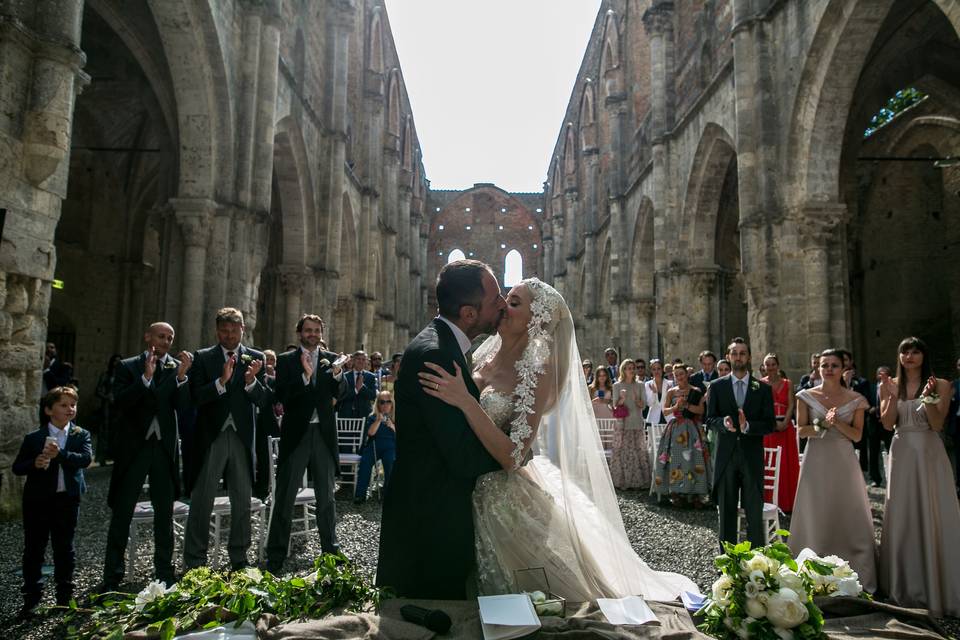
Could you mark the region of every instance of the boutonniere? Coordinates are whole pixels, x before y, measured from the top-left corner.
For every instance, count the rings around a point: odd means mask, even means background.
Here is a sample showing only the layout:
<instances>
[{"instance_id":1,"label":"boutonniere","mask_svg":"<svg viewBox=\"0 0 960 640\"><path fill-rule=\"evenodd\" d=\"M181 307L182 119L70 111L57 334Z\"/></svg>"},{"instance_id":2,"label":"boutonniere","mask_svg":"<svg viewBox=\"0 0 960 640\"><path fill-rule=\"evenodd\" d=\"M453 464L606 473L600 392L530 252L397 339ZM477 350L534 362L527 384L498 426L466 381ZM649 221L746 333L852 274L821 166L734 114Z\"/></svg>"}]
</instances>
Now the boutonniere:
<instances>
[{"instance_id":1,"label":"boutonniere","mask_svg":"<svg viewBox=\"0 0 960 640\"><path fill-rule=\"evenodd\" d=\"M79 426L75 425L73 425L69 431L69 435L78 435L82 430Z\"/></svg>"},{"instance_id":2,"label":"boutonniere","mask_svg":"<svg viewBox=\"0 0 960 640\"><path fill-rule=\"evenodd\" d=\"M172 360L168 360L164 362L163 367L165 369L174 369L177 367L177 363Z\"/></svg>"},{"instance_id":3,"label":"boutonniere","mask_svg":"<svg viewBox=\"0 0 960 640\"><path fill-rule=\"evenodd\" d=\"M760 383L757 381L753 380L752 382L751 380L751 389L755 391L759 390L760 388Z\"/></svg>"},{"instance_id":4,"label":"boutonniere","mask_svg":"<svg viewBox=\"0 0 960 640\"><path fill-rule=\"evenodd\" d=\"M253 357L248 354L242 354L240 357L241 362L248 364L252 361Z\"/></svg>"},{"instance_id":5,"label":"boutonniere","mask_svg":"<svg viewBox=\"0 0 960 640\"><path fill-rule=\"evenodd\" d=\"M318 361L318 367L328 367L330 366L330 362L328 359L324 358Z\"/></svg>"}]
</instances>

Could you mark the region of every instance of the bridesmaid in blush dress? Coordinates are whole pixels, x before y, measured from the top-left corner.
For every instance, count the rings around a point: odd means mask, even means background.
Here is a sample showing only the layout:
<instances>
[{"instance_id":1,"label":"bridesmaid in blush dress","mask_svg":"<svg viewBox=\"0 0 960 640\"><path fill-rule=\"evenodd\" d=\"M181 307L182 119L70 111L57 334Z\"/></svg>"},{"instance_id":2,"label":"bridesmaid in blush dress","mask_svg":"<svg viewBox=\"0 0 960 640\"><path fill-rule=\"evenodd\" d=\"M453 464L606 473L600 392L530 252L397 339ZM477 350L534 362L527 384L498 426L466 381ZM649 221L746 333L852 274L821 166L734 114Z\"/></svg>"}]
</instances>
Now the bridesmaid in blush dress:
<instances>
[{"instance_id":1,"label":"bridesmaid in blush dress","mask_svg":"<svg viewBox=\"0 0 960 640\"><path fill-rule=\"evenodd\" d=\"M764 437L764 448L781 447L779 483L778 494L774 500L770 492L765 493L765 501L775 503L785 513L792 513L799 477L800 467L797 432L792 419L794 404L792 382L782 375L777 354L769 353L763 358L765 376L760 380L772 386L776 419L776 431Z\"/></svg>"},{"instance_id":2,"label":"bridesmaid in blush dress","mask_svg":"<svg viewBox=\"0 0 960 640\"><path fill-rule=\"evenodd\" d=\"M917 337L903 339L899 347L897 376L894 380L884 375L880 383L880 417L884 428L896 430L890 448L889 472L880 549L880 586L890 599L902 606L927 608L933 616L960 616L960 547L957 543L957 533L960 529L960 509L955 491L952 469L939 433L943 427L950 403L950 383L933 376L926 344ZM933 401L934 394L939 394L939 401Z\"/></svg>"},{"instance_id":3,"label":"bridesmaid in blush dress","mask_svg":"<svg viewBox=\"0 0 960 640\"><path fill-rule=\"evenodd\" d=\"M794 556L807 546L820 556L836 555L848 561L859 576L863 590L874 592L877 586L876 551L873 522L866 486L852 443L862 438L864 415L869 402L861 395L841 386L842 359L839 350L831 349L821 353L820 372L823 383L818 387L797 392L797 417L799 436L809 440L801 467L788 543ZM813 425L816 418L822 423L819 430Z\"/></svg>"}]
</instances>

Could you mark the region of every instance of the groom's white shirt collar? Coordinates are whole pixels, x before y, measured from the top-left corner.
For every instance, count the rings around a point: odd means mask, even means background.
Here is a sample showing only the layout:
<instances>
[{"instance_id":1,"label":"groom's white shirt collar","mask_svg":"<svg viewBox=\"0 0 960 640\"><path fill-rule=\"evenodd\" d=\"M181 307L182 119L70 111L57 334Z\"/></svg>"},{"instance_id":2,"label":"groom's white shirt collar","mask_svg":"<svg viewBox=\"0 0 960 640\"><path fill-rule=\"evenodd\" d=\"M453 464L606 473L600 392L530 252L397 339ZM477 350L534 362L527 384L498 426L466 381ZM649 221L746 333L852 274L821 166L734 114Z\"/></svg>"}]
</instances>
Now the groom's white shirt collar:
<instances>
[{"instance_id":1,"label":"groom's white shirt collar","mask_svg":"<svg viewBox=\"0 0 960 640\"><path fill-rule=\"evenodd\" d=\"M448 325L451 329L457 341L461 351L464 355L467 353L472 345L472 342L460 328L450 321L442 316L436 316Z\"/></svg>"}]
</instances>

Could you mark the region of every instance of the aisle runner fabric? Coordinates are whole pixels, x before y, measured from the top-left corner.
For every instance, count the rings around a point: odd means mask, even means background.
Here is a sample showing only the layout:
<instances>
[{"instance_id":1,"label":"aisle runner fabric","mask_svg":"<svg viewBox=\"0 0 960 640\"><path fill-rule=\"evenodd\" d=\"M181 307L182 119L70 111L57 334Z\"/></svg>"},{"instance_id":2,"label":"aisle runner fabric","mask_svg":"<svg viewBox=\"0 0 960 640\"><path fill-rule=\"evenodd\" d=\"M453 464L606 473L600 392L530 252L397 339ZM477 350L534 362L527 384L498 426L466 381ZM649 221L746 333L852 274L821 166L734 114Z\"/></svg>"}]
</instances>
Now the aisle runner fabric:
<instances>
[{"instance_id":1,"label":"aisle runner fabric","mask_svg":"<svg viewBox=\"0 0 960 640\"><path fill-rule=\"evenodd\" d=\"M395 599L384 602L382 616L347 614L322 619L281 625L273 615L262 615L256 626L260 640L430 640L434 639L483 640L476 601L432 601ZM817 601L827 619L824 630L830 640L859 640L878 637L909 640L946 640L942 630L923 610L904 609L890 605L851 598L824 598ZM667 637L671 640L711 640L696 630L692 619L680 603L647 602L660 621L660 625L618 627L608 624L596 606L568 604L567 618L543 618L543 629L531 637L549 640L649 640ZM403 604L413 604L430 609L441 609L449 614L454 624L449 634L439 637L427 629L402 621L399 611ZM128 634L126 638L140 640L148 637L144 632Z\"/></svg>"}]
</instances>

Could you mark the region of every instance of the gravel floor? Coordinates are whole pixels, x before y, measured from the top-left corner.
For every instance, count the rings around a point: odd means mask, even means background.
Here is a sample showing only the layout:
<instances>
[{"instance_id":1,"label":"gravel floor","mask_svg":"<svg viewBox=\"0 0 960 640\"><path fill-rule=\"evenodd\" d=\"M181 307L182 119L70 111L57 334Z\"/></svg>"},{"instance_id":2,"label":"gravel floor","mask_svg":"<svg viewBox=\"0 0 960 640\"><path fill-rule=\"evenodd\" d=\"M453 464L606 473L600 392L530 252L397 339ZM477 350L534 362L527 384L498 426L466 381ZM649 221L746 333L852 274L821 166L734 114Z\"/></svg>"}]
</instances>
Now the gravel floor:
<instances>
[{"instance_id":1,"label":"gravel floor","mask_svg":"<svg viewBox=\"0 0 960 640\"><path fill-rule=\"evenodd\" d=\"M716 514L710 510L685 510L659 506L643 492L621 492L619 497L625 525L635 549L653 568L678 572L688 575L703 589L708 589L715 577L712 561L716 548ZM61 616L53 614L23 622L14 619L21 605L19 567L22 550L22 529L19 523L1 523L0 530L0 625L8 639L36 639L61 638L64 632L58 625ZM110 468L95 468L88 471L88 492L82 505L76 540L78 557L76 578L78 600L99 584L109 515L106 499ZM344 552L372 577L375 572L379 532L380 506L375 500L356 507L345 494L337 503L339 517L338 534ZM140 539L134 582L123 586L131 591L140 589L152 576L152 542L147 534ZM297 538L286 568L293 571L306 570L319 550L318 539ZM878 537L882 517L883 489L870 488ZM940 621L954 637L960 637L960 619L948 618ZM46 590L44 604L53 604L52 586ZM224 552L221 562L227 564ZM781 523L788 529L789 521Z\"/></svg>"}]
</instances>

